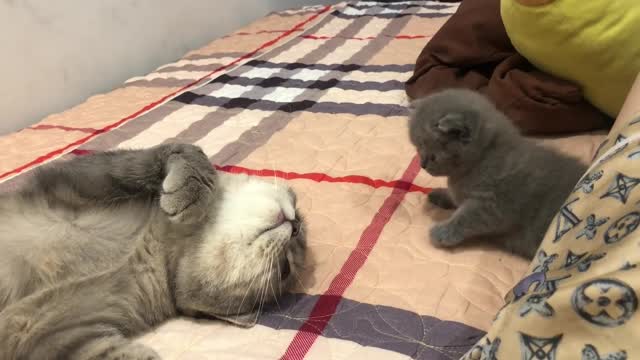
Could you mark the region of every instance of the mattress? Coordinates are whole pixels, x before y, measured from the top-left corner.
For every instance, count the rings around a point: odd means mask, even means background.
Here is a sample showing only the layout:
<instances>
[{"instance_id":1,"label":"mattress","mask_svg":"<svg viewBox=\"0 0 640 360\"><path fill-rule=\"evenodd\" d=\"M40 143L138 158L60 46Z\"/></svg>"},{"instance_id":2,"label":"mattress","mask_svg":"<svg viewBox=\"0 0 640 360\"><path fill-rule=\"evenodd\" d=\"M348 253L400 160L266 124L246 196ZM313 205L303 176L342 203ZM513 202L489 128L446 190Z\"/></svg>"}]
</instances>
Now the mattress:
<instances>
[{"instance_id":1,"label":"mattress","mask_svg":"<svg viewBox=\"0 0 640 360\"><path fill-rule=\"evenodd\" d=\"M90 98L84 103L20 131L0 138L0 189L9 190L20 184L32 169L43 164L96 151L119 148L141 148L168 142L187 142L201 146L221 173L242 173L265 178L280 177L295 189L309 226L309 260L294 292L264 312L255 328L243 329L219 321L174 319L136 340L155 348L165 359L458 359L488 331L496 312L504 305L504 297L527 270L528 262L497 250L480 246L463 250L433 249L427 236L430 225L448 214L424 205L429 189L445 185L443 178L433 178L422 171L407 135L407 99L403 88L421 48L456 9L456 3L424 1L381 2L371 1L348 1L329 6L313 6L274 13L140 77L133 78L114 91ZM592 133L539 140L588 162L605 134Z\"/></svg>"}]
</instances>

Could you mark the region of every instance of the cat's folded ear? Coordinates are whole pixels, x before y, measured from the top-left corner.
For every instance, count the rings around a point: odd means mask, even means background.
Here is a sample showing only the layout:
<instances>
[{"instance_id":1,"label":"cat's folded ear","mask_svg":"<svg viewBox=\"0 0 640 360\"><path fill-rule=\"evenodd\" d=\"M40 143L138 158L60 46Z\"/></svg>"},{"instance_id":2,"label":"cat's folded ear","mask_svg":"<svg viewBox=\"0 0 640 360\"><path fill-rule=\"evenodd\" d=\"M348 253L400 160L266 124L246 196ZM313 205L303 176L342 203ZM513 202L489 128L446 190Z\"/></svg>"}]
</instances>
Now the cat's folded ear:
<instances>
[{"instance_id":1,"label":"cat's folded ear","mask_svg":"<svg viewBox=\"0 0 640 360\"><path fill-rule=\"evenodd\" d=\"M257 310L252 312L243 314L235 315L211 315L216 318L233 324L245 328L250 328L256 325L258 319L260 314Z\"/></svg>"},{"instance_id":2,"label":"cat's folded ear","mask_svg":"<svg viewBox=\"0 0 640 360\"><path fill-rule=\"evenodd\" d=\"M471 135L471 131L470 127L463 114L457 113L448 113L439 119L436 126L439 131L445 134L450 137L458 139L464 142L469 142Z\"/></svg>"}]
</instances>

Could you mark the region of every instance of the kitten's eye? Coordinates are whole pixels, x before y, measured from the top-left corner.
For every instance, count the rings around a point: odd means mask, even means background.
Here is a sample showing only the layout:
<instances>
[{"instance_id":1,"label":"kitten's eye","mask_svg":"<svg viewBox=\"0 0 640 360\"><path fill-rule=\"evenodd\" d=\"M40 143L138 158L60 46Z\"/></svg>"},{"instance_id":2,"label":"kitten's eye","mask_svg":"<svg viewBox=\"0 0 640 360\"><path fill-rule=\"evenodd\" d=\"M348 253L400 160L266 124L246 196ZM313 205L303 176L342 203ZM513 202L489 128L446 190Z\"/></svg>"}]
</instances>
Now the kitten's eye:
<instances>
[{"instance_id":1,"label":"kitten's eye","mask_svg":"<svg viewBox=\"0 0 640 360\"><path fill-rule=\"evenodd\" d=\"M287 278L290 275L291 271L290 265L288 260L285 258L280 270L280 279L283 280Z\"/></svg>"}]
</instances>

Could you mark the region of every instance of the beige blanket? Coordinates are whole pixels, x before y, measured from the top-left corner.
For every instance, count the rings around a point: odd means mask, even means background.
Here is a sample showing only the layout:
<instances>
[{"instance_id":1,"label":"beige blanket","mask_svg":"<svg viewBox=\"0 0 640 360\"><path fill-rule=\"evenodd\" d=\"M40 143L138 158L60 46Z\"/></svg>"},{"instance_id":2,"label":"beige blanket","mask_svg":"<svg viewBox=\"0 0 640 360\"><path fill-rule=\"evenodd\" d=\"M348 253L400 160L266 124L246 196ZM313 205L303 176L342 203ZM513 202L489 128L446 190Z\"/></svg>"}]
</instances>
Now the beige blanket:
<instances>
[{"instance_id":1,"label":"beige blanket","mask_svg":"<svg viewBox=\"0 0 640 360\"><path fill-rule=\"evenodd\" d=\"M301 208L309 222L310 259L296 292L271 308L253 329L242 329L215 321L173 320L139 339L168 359L458 359L489 329L496 312L504 305L504 296L528 269L525 261L494 250L479 248L451 251L432 248L427 233L433 221L447 215L424 206L430 188L443 185L443 180L422 173L407 135L407 101L403 86L424 43L456 9L457 4L422 1L393 2L354 1L327 7L310 7L272 14L145 76L133 79L112 92L90 98L86 102L14 134L0 138L0 180L3 191L18 186L31 169L46 162L99 150L144 147L177 140L202 146L220 171L283 178L298 192ZM544 141L589 161L604 134L583 134Z\"/></svg>"}]
</instances>

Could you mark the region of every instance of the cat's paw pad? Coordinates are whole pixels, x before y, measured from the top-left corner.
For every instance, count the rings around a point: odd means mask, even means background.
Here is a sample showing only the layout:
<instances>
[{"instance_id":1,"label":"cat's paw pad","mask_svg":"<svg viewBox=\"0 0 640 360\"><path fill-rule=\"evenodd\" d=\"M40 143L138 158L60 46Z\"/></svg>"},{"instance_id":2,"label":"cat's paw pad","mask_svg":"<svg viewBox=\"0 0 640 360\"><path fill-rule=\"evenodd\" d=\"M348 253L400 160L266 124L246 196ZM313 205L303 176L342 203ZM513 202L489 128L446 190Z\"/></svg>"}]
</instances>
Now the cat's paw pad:
<instances>
[{"instance_id":1,"label":"cat's paw pad","mask_svg":"<svg viewBox=\"0 0 640 360\"><path fill-rule=\"evenodd\" d=\"M168 167L170 162L177 157L184 159L194 172L206 177L211 177L215 175L215 171L212 166L207 156L200 147L194 145L181 143L170 143L172 144L161 145L164 147L163 151Z\"/></svg>"},{"instance_id":2,"label":"cat's paw pad","mask_svg":"<svg viewBox=\"0 0 640 360\"><path fill-rule=\"evenodd\" d=\"M463 238L459 232L454 229L450 226L445 224L436 224L431 228L430 233L430 238L433 245L437 247L452 247L457 245L463 242Z\"/></svg>"},{"instance_id":3,"label":"cat's paw pad","mask_svg":"<svg viewBox=\"0 0 640 360\"><path fill-rule=\"evenodd\" d=\"M213 181L213 177L206 173L204 174L195 167L181 154L174 154L169 157L166 167L167 174L162 183L162 190L160 198L160 206L173 222L197 222L205 215L208 210L215 188Z\"/></svg>"}]
</instances>

